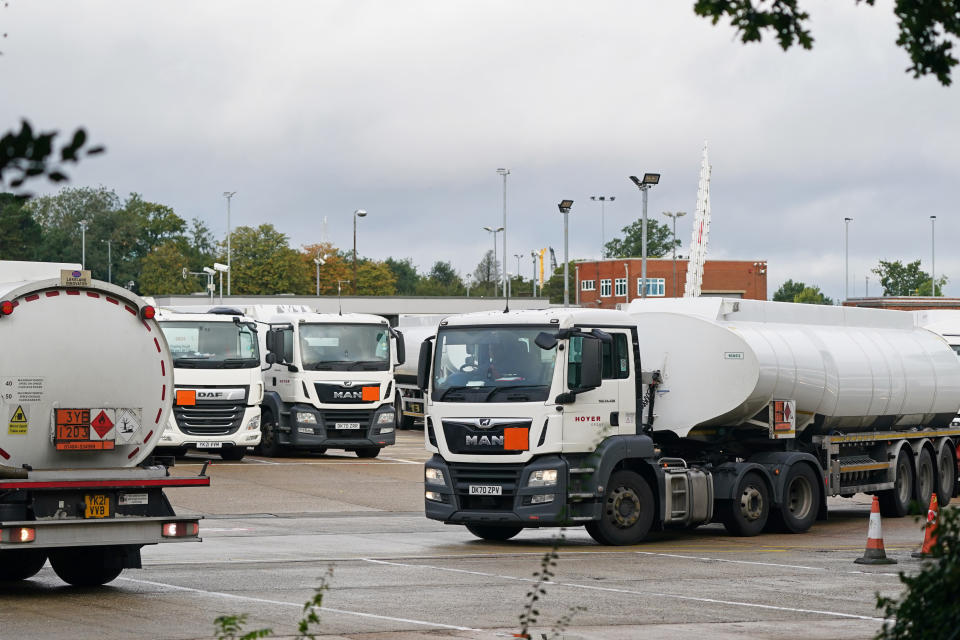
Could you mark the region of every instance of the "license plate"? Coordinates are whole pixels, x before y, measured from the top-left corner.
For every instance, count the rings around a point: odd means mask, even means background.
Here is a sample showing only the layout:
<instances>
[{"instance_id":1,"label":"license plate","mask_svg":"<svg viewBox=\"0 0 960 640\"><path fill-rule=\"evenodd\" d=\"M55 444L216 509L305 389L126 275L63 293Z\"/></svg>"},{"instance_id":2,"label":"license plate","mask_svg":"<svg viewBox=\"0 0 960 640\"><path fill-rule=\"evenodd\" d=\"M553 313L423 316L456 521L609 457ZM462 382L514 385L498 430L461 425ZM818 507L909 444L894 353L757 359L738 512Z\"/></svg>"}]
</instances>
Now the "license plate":
<instances>
[{"instance_id":1,"label":"license plate","mask_svg":"<svg viewBox=\"0 0 960 640\"><path fill-rule=\"evenodd\" d=\"M361 425L357 422L338 422L333 426L337 429L360 429Z\"/></svg>"},{"instance_id":2,"label":"license plate","mask_svg":"<svg viewBox=\"0 0 960 640\"><path fill-rule=\"evenodd\" d=\"M417 413L421 413L423 412L423 408L421 404L410 404L410 410Z\"/></svg>"},{"instance_id":3,"label":"license plate","mask_svg":"<svg viewBox=\"0 0 960 640\"><path fill-rule=\"evenodd\" d=\"M108 496L103 494L84 495L85 503L85 518L105 518L110 516L110 501Z\"/></svg>"},{"instance_id":4,"label":"license plate","mask_svg":"<svg viewBox=\"0 0 960 640\"><path fill-rule=\"evenodd\" d=\"M469 485L469 495L495 495L497 496L502 495L502 487L498 485Z\"/></svg>"},{"instance_id":5,"label":"license plate","mask_svg":"<svg viewBox=\"0 0 960 640\"><path fill-rule=\"evenodd\" d=\"M199 449L213 449L222 448L224 443L222 442L198 442L196 446Z\"/></svg>"}]
</instances>

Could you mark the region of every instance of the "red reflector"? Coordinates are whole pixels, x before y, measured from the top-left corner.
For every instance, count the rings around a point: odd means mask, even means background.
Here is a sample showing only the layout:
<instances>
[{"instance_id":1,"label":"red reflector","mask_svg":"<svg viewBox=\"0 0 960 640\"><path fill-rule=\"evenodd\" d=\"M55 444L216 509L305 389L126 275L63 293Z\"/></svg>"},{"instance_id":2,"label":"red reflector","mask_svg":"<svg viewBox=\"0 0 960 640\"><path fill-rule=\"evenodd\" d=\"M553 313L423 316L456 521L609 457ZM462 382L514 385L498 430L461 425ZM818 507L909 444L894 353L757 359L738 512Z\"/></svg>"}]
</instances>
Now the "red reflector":
<instances>
[{"instance_id":1,"label":"red reflector","mask_svg":"<svg viewBox=\"0 0 960 640\"><path fill-rule=\"evenodd\" d=\"M147 319L145 320L153 319L156 314L156 310L154 306L146 305L141 308L139 312L141 319Z\"/></svg>"},{"instance_id":2,"label":"red reflector","mask_svg":"<svg viewBox=\"0 0 960 640\"><path fill-rule=\"evenodd\" d=\"M31 527L13 527L4 530L8 533L8 541L11 543L27 543L35 541L35 529Z\"/></svg>"},{"instance_id":3,"label":"red reflector","mask_svg":"<svg viewBox=\"0 0 960 640\"><path fill-rule=\"evenodd\" d=\"M162 533L163 537L188 537L197 536L199 531L199 523L195 521L193 522L171 522L162 524Z\"/></svg>"},{"instance_id":4,"label":"red reflector","mask_svg":"<svg viewBox=\"0 0 960 640\"><path fill-rule=\"evenodd\" d=\"M8 300L4 300L0 305L0 315L9 315L13 313L14 307L13 303Z\"/></svg>"}]
</instances>

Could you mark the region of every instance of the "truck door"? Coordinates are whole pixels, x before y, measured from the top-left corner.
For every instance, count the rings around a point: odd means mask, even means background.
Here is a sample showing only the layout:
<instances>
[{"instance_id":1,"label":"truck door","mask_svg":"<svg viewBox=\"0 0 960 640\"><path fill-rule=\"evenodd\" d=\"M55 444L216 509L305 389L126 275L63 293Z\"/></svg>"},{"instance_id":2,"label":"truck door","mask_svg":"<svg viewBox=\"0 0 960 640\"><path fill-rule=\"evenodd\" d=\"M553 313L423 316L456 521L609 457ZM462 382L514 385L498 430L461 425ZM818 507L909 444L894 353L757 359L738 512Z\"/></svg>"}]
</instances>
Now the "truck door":
<instances>
[{"instance_id":1,"label":"truck door","mask_svg":"<svg viewBox=\"0 0 960 640\"><path fill-rule=\"evenodd\" d=\"M636 433L636 412L633 387L632 362L633 358L629 330L602 328L613 337L611 342L602 344L603 358L602 383L598 388L578 393L573 403L564 405L563 436L564 443L580 443L584 450L591 450L602 440L608 436L623 433ZM565 374L566 389L571 390L578 388L580 383L580 355L584 337L574 336L569 339L567 363Z\"/></svg>"}]
</instances>

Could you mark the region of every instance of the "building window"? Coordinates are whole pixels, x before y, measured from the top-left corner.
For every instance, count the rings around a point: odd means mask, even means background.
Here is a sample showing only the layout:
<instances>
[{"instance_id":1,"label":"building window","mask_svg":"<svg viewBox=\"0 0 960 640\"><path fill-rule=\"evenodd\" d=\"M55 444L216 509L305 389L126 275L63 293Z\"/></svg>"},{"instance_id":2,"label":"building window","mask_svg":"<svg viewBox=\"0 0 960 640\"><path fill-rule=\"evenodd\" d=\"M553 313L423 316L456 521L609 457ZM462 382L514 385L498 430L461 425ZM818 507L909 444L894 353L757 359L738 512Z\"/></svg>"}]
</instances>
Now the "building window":
<instances>
[{"instance_id":1,"label":"building window","mask_svg":"<svg viewBox=\"0 0 960 640\"><path fill-rule=\"evenodd\" d=\"M615 296L620 297L625 297L627 292L627 278L617 278L615 281Z\"/></svg>"},{"instance_id":2,"label":"building window","mask_svg":"<svg viewBox=\"0 0 960 640\"><path fill-rule=\"evenodd\" d=\"M581 280L581 291L595 291L595 280Z\"/></svg>"},{"instance_id":3,"label":"building window","mask_svg":"<svg viewBox=\"0 0 960 640\"><path fill-rule=\"evenodd\" d=\"M600 279L600 297L611 297L611 279Z\"/></svg>"},{"instance_id":4,"label":"building window","mask_svg":"<svg viewBox=\"0 0 960 640\"><path fill-rule=\"evenodd\" d=\"M665 296L665 278L647 278L647 290L646 295L650 297L661 297ZM637 295L641 297L642 293L641 278L637 278Z\"/></svg>"}]
</instances>

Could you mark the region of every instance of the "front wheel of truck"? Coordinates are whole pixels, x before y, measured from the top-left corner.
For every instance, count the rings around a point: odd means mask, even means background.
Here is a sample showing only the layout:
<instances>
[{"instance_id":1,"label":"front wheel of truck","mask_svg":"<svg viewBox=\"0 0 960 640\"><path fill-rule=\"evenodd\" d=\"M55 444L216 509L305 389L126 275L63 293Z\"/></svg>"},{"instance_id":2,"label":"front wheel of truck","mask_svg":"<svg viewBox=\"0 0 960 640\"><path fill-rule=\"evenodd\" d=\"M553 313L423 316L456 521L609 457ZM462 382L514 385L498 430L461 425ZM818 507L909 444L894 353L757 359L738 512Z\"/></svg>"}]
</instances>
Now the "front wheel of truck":
<instances>
[{"instance_id":1,"label":"front wheel of truck","mask_svg":"<svg viewBox=\"0 0 960 640\"><path fill-rule=\"evenodd\" d=\"M113 580L120 575L123 569L119 560L119 550L115 547L80 547L60 549L50 554L50 562L56 574L67 583L76 586L100 586Z\"/></svg>"},{"instance_id":2,"label":"front wheel of truck","mask_svg":"<svg viewBox=\"0 0 960 640\"><path fill-rule=\"evenodd\" d=\"M603 500L600 520L586 523L585 527L589 535L600 544L618 546L637 544L645 538L653 523L655 505L652 492L646 480L636 472L621 470L611 475Z\"/></svg>"},{"instance_id":3,"label":"front wheel of truck","mask_svg":"<svg viewBox=\"0 0 960 640\"><path fill-rule=\"evenodd\" d=\"M258 452L265 457L276 457L280 455L282 447L278 441L278 426L276 420L273 416L272 412L264 410L262 414L261 429L261 440L258 446Z\"/></svg>"},{"instance_id":4,"label":"front wheel of truck","mask_svg":"<svg viewBox=\"0 0 960 640\"><path fill-rule=\"evenodd\" d=\"M484 540L493 541L505 541L510 539L517 535L522 529L522 527L514 526L504 526L484 525L470 524L465 527L475 536Z\"/></svg>"},{"instance_id":5,"label":"front wheel of truck","mask_svg":"<svg viewBox=\"0 0 960 640\"><path fill-rule=\"evenodd\" d=\"M47 559L46 553L40 550L22 550L0 551L0 582L25 580L36 575L44 565Z\"/></svg>"},{"instance_id":6,"label":"front wheel of truck","mask_svg":"<svg viewBox=\"0 0 960 640\"><path fill-rule=\"evenodd\" d=\"M358 458L374 458L378 456L382 448L376 447L365 447L356 450L355 452Z\"/></svg>"}]
</instances>

